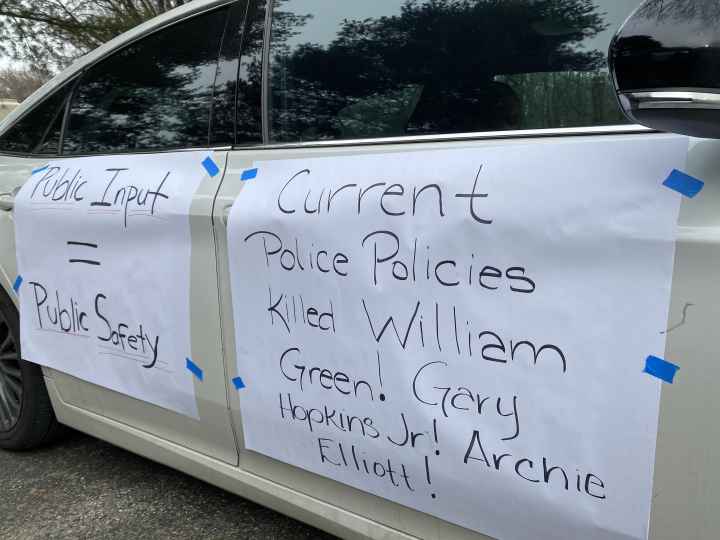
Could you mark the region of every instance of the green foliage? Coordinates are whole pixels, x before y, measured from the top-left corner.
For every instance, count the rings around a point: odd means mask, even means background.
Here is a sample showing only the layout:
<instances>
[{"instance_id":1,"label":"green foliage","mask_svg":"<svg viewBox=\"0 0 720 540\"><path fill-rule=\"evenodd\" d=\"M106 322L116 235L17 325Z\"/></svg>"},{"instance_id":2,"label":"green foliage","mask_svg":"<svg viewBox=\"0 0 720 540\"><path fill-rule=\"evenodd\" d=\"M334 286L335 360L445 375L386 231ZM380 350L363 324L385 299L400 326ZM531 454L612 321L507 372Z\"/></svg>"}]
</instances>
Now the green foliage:
<instances>
[{"instance_id":1,"label":"green foliage","mask_svg":"<svg viewBox=\"0 0 720 540\"><path fill-rule=\"evenodd\" d=\"M43 70L66 66L75 59L114 37L146 20L185 3L184 0L0 0L0 52L14 59L19 60Z\"/></svg>"}]
</instances>

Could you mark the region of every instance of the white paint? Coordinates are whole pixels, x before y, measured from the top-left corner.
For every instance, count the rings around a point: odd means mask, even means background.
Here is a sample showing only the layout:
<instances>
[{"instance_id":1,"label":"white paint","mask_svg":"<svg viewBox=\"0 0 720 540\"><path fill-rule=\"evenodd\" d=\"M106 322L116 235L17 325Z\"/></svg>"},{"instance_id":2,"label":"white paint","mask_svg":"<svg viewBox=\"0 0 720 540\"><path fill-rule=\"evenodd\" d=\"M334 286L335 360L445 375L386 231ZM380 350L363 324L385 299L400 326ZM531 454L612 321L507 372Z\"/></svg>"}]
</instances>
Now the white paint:
<instances>
[{"instance_id":1,"label":"white paint","mask_svg":"<svg viewBox=\"0 0 720 540\"><path fill-rule=\"evenodd\" d=\"M190 416L198 417L194 391L194 376L185 368L186 358L191 356L189 315L190 241L189 209L194 192L207 173L201 164L206 152L187 152L170 154L76 158L49 162L49 168L35 173L19 192L15 205L16 239L19 274L24 278L20 289L21 345L24 358L139 399ZM96 261L99 265L69 261L73 259ZM94 244L96 248L71 242Z\"/></svg>"},{"instance_id":2,"label":"white paint","mask_svg":"<svg viewBox=\"0 0 720 540\"><path fill-rule=\"evenodd\" d=\"M647 354L663 355L680 195L660 185L672 168L684 167L687 139L654 135L599 141L556 141L543 144L258 162L258 176L247 183L230 212L229 241L238 369L247 387L239 391L247 448L503 540L647 538L661 382L642 372ZM420 193L413 212L413 192L435 183L442 189L443 217L434 186ZM400 239L398 253L375 267L374 262L395 252L392 237L375 231L390 231ZM403 345L390 325L377 343L375 337L392 314ZM534 362L527 342L547 347ZM568 480L555 468L545 482L544 467L562 466ZM414 448L406 438L405 425L417 434ZM479 274L486 265L500 270L501 278L487 267L480 287ZM358 192L380 182L364 195L358 211ZM455 196L471 193L477 176L476 199ZM508 454L496 470L493 455ZM321 196L320 214L308 214L303 208L315 209ZM315 252L312 269L307 252ZM335 193L328 212L328 193ZM297 267L298 250L304 270Z\"/></svg>"}]
</instances>

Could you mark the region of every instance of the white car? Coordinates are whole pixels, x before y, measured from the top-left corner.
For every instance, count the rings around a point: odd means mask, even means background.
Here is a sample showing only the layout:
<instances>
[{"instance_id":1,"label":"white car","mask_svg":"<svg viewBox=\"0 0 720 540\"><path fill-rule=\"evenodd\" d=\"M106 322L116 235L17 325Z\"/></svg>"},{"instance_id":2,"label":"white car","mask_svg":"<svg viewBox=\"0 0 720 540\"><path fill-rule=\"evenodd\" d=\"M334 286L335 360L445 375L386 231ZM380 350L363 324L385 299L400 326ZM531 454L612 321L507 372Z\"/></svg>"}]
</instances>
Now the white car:
<instances>
[{"instance_id":1,"label":"white car","mask_svg":"<svg viewBox=\"0 0 720 540\"><path fill-rule=\"evenodd\" d=\"M720 137L717 31L718 3L701 0L526 0L499 2L476 0L276 0L196 0L143 24L79 59L20 105L0 125L0 449L31 449L55 439L64 424L162 463L344 538L634 538L711 540L720 537L720 415L718 346L714 345L720 293L715 264L720 264L720 145L709 137ZM578 389L616 412L607 424L593 414L613 452L598 443L562 443L589 461L565 469L565 489L543 459L545 492L539 461L519 460L496 487L504 454L493 455L495 471L472 480L464 468L483 446L442 449L443 457L459 451L454 483L418 497L418 483L443 487L447 474L432 484L428 457L440 456L437 422L411 435L431 443L421 478L360 457L352 446L353 471L341 473L303 464L306 443L279 423L297 421L296 406L283 399L300 390L373 395L371 407L388 406L406 384L379 392L374 383L352 378L352 367L324 369L318 359L298 355L309 340L282 353L279 378L259 382L279 397L282 416L253 402L252 375L240 368L252 361L255 341L271 349L258 313L238 335L239 299L269 292L253 271L235 254L233 220L275 209L304 218L297 231L322 214L328 235L345 228L349 213L379 205L385 216L411 215L446 183L428 183L406 199L402 184L389 184L394 170L429 171L435 155L459 167L465 155L514 155L514 166L534 169L544 179L541 163L562 166L556 150L566 148L568 163L588 162L603 170L634 161L629 148L663 148L638 161L636 173L675 159L672 149L688 141L653 129L690 136L685 173L706 183L699 197L667 202L680 205L676 242L663 244L649 233L631 238L669 246L663 264L648 264L648 283L668 269L665 297L658 294L658 354L683 366L674 385L652 386L637 403L622 384ZM30 327L30 265L48 250L32 221L18 211L29 181L54 164L182 161L182 156L209 156L180 216L188 232L188 256L175 277L163 250L112 278L127 289L162 287L162 279L140 286L144 269L162 268L169 283L187 271L189 284L176 294L185 308L156 308L158 317L183 314L192 351L178 363L191 388L189 411L164 402L162 385L136 390L119 370L110 384L84 375L49 355L20 354L21 332ZM388 167L381 199L364 187L342 214L331 209L336 191L311 183L291 209L248 183L266 171L279 171L267 185L303 161L335 164L325 178ZM348 255L319 250L319 244L269 248L269 233L254 245L265 250L267 267L277 263L287 270L301 263L306 247L320 271L345 276ZM612 483L581 469L601 453L598 463L633 463L620 475L641 487L612 499ZM520 293L534 292L536 282L519 265L500 270L487 265L479 278ZM340 306L302 307L304 326L333 331ZM350 466L350 446L319 438L321 465ZM533 347L535 367L571 368L559 346ZM604 341L614 357L644 329L642 316L622 323L629 336ZM271 323L286 326L302 296L286 296L282 313L269 290ZM627 285L628 305L613 304L617 322L653 295ZM469 203L474 220L484 222L473 205L481 194L473 190L440 203L440 218L454 204ZM127 325L114 327L122 346L152 343L141 327L136 338ZM559 198L574 204L551 189L523 204L527 215ZM35 213L37 223L73 230L62 214ZM438 381L431 395L460 409L460 389L450 398ZM383 388L380 352L365 359ZM391 270L398 284L409 278L409 265L398 262ZM439 324L438 303L424 315L425 329ZM364 347L347 339L338 350L349 358ZM327 292L337 297L352 294L351 286L327 285ZM519 253L523 240L495 252L499 258ZM435 265L435 279L447 286L447 266ZM155 362L132 366L141 382ZM381 293L389 306L402 294L389 287ZM588 258L603 248L585 236ZM366 439L378 425L366 417L362 424ZM550 256L554 243L527 243ZM599 194L577 218L606 202ZM62 278L69 270L59 266L44 269ZM519 476L531 482L503 490ZM563 417L544 416L548 430ZM24 352L37 350L23 333ZM294 227L282 225L290 244ZM378 342L389 323L381 331L370 322ZM277 371L273 352L265 363ZM469 390L463 396L482 409ZM497 414L509 404L497 398ZM312 411L303 410L312 432ZM432 279L428 244L427 281ZM458 387L473 386L470 374ZM518 239L534 227L518 228ZM651 380L637 368L638 381ZM285 188L296 177L282 176ZM562 322L573 329L571 313Z\"/></svg>"}]
</instances>

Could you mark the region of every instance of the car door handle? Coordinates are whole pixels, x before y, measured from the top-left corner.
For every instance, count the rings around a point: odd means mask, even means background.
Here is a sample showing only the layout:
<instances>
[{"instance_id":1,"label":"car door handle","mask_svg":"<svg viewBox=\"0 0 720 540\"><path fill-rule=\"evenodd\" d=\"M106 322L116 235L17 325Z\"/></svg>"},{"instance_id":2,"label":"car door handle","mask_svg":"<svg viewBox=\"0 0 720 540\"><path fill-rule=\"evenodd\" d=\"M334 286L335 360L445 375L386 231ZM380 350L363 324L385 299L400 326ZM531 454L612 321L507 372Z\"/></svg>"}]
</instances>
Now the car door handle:
<instances>
[{"instance_id":1,"label":"car door handle","mask_svg":"<svg viewBox=\"0 0 720 540\"><path fill-rule=\"evenodd\" d=\"M14 193L10 192L0 193L0 210L9 211L13 210L14 204Z\"/></svg>"},{"instance_id":2,"label":"car door handle","mask_svg":"<svg viewBox=\"0 0 720 540\"><path fill-rule=\"evenodd\" d=\"M22 186L16 186L12 191L0 193L0 210L9 211L13 210L15 197L20 190Z\"/></svg>"}]
</instances>

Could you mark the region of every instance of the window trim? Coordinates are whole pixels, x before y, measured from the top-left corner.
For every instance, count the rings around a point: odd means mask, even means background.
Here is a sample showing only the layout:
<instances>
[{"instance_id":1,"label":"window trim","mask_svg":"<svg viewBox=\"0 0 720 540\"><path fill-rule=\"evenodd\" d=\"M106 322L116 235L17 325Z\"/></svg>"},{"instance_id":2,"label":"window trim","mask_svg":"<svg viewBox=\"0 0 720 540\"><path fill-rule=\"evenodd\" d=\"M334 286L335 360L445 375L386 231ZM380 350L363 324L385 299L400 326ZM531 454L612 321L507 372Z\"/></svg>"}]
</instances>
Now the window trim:
<instances>
[{"instance_id":1,"label":"window trim","mask_svg":"<svg viewBox=\"0 0 720 540\"><path fill-rule=\"evenodd\" d=\"M263 43L261 67L261 121L262 143L265 146L270 144L270 76L269 72L270 58L270 48L272 32L272 18L274 6L274 0L266 0L266 11L264 20L263 35Z\"/></svg>"},{"instance_id":2,"label":"window trim","mask_svg":"<svg viewBox=\"0 0 720 540\"><path fill-rule=\"evenodd\" d=\"M67 126L69 121L70 109L76 90L83 76L84 72L81 72L73 82L69 90L65 105L65 109L63 113L63 117L58 150L57 157L62 157Z\"/></svg>"},{"instance_id":3,"label":"window trim","mask_svg":"<svg viewBox=\"0 0 720 540\"><path fill-rule=\"evenodd\" d=\"M231 150L264 150L310 148L354 147L360 146L391 145L421 143L489 141L496 140L529 139L540 139L552 137L590 136L609 135L623 135L647 133L662 133L638 124L620 124L618 125L592 126L496 131L439 134L370 138L308 141L292 143L274 143L258 145L233 145Z\"/></svg>"},{"instance_id":4,"label":"window trim","mask_svg":"<svg viewBox=\"0 0 720 540\"><path fill-rule=\"evenodd\" d=\"M382 138L309 141L297 143L253 144L200 147L99 154L79 154L70 156L73 158L110 155L151 154L205 150L220 151L257 151L285 149L347 147L410 144L511 140L544 139L554 137L582 137L608 135L658 134L663 133L637 124L624 124L622 125L594 126L567 128L552 128L544 129L462 133L435 135L390 137ZM23 154L7 152L0 152L0 156L43 158L71 157L45 154Z\"/></svg>"},{"instance_id":5,"label":"window trim","mask_svg":"<svg viewBox=\"0 0 720 540\"><path fill-rule=\"evenodd\" d=\"M40 152L37 152L38 148L42 146L46 141L55 123L58 119L58 117L62 117L60 121L61 121L58 144L58 148L61 148L64 122L68 99L70 97L71 91L69 91L65 97L61 105L55 113L51 121L47 126L40 140L35 145L31 154L42 155ZM43 154L46 155L55 155L53 154Z\"/></svg>"},{"instance_id":6,"label":"window trim","mask_svg":"<svg viewBox=\"0 0 720 540\"><path fill-rule=\"evenodd\" d=\"M230 29L232 16L232 6L227 10L224 27L220 39L218 46L215 73L213 78L212 93L210 99L210 103L208 119L207 134L207 142L209 146L212 139L214 124L214 116L216 111L215 102L217 94L218 77L220 70L220 63L225 43L226 38ZM249 0L237 0L232 4L238 4L244 1L247 7ZM237 95L237 76L236 81L235 95ZM234 132L236 128L234 119L233 125Z\"/></svg>"},{"instance_id":7,"label":"window trim","mask_svg":"<svg viewBox=\"0 0 720 540\"><path fill-rule=\"evenodd\" d=\"M237 71L235 75L235 83L233 103L233 144L237 143L238 135L238 105L240 90L239 91L242 56L246 41L248 30L247 26L251 3L253 0L245 0L245 11L242 19L241 26L240 47L237 53ZM262 129L262 118L261 120L261 131Z\"/></svg>"}]
</instances>

